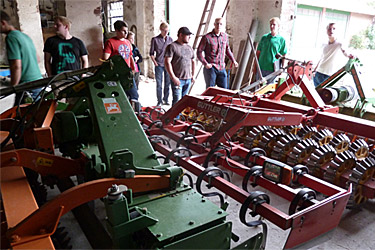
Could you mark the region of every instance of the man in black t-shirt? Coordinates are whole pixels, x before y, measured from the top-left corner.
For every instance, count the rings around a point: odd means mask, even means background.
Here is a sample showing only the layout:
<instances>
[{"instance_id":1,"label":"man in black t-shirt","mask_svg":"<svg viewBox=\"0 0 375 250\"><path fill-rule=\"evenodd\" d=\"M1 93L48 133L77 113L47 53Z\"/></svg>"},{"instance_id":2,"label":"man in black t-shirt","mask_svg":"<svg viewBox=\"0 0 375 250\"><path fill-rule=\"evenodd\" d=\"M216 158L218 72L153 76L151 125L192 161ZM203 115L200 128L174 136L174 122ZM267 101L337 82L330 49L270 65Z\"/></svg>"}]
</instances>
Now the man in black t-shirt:
<instances>
[{"instance_id":1,"label":"man in black t-shirt","mask_svg":"<svg viewBox=\"0 0 375 250\"><path fill-rule=\"evenodd\" d=\"M68 70L74 70L88 67L88 55L87 50L83 42L79 39L71 35L70 32L71 22L65 17L60 16L55 18L55 22L56 36L51 37L46 40L44 47L44 54L45 66L48 77L49 76L55 75Z\"/></svg>"}]
</instances>

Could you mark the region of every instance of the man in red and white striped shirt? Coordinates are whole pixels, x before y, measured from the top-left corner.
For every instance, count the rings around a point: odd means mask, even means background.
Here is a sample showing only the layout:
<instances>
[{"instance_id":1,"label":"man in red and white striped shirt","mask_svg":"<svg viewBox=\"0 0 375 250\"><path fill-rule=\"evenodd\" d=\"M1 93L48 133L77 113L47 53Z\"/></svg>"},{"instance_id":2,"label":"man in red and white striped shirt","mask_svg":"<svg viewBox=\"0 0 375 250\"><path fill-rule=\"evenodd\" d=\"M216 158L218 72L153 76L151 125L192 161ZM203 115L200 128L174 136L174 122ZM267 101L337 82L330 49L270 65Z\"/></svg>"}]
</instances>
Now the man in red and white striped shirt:
<instances>
[{"instance_id":1,"label":"man in red and white striped shirt","mask_svg":"<svg viewBox=\"0 0 375 250\"><path fill-rule=\"evenodd\" d=\"M238 64L233 55L230 49L228 35L222 31L224 29L223 24L222 18L216 18L214 24L214 29L209 33L203 36L199 44L197 52L197 56L199 60L204 66L203 72L206 84L206 88L215 86L216 85L223 88L228 88L227 77L227 73L225 67L225 56L228 56L233 63L235 67L238 67Z\"/></svg>"}]
</instances>

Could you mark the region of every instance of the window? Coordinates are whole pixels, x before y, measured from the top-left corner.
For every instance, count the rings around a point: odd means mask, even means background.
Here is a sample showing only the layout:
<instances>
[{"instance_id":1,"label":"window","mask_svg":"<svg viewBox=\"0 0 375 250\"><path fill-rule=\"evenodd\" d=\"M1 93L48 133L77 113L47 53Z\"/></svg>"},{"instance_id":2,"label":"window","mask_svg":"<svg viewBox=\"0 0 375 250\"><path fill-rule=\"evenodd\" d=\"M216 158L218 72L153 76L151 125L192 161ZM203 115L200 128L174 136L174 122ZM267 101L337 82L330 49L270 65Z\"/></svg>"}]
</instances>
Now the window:
<instances>
[{"instance_id":1,"label":"window","mask_svg":"<svg viewBox=\"0 0 375 250\"><path fill-rule=\"evenodd\" d=\"M123 20L123 1L115 1L117 2L112 2L108 4L108 11L110 31L114 31L114 29L113 24L118 20Z\"/></svg>"},{"instance_id":2,"label":"window","mask_svg":"<svg viewBox=\"0 0 375 250\"><path fill-rule=\"evenodd\" d=\"M315 49L318 45L317 46L318 38L320 27L319 25L322 14L322 8L308 6L302 5L298 5L296 12L296 17L293 29L292 40L290 51L291 57L303 61L307 58L310 60L315 59L316 55L319 55Z\"/></svg>"},{"instance_id":3,"label":"window","mask_svg":"<svg viewBox=\"0 0 375 250\"><path fill-rule=\"evenodd\" d=\"M317 37L319 28L319 22L321 15L321 9L315 8L308 9L306 8L298 8L297 10L298 22L295 23L294 32L299 35L295 37L296 41L296 45L300 47L303 45L302 47L316 47L316 40L311 38ZM309 37L311 39L305 39Z\"/></svg>"}]
</instances>

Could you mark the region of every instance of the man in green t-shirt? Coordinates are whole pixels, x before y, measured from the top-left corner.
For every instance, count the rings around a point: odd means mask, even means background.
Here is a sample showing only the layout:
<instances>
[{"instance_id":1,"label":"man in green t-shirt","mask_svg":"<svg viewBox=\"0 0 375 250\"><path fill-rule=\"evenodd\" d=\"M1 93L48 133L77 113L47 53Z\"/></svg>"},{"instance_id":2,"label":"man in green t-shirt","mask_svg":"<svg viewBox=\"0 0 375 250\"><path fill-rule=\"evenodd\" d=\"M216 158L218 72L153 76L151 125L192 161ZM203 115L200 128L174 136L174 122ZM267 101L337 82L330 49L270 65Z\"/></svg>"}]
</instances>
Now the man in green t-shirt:
<instances>
[{"instance_id":1,"label":"man in green t-shirt","mask_svg":"<svg viewBox=\"0 0 375 250\"><path fill-rule=\"evenodd\" d=\"M42 76L37 61L36 50L32 41L30 37L18 30L11 24L10 17L3 11L1 11L0 16L0 32L7 35L5 40L6 42L7 55L10 66L11 80L11 85L14 86L27 82L37 80L42 78ZM39 96L41 89L35 89L28 91L32 98L35 100L40 97ZM16 96L15 105L19 105L25 97L25 93L17 93Z\"/></svg>"},{"instance_id":2,"label":"man in green t-shirt","mask_svg":"<svg viewBox=\"0 0 375 250\"><path fill-rule=\"evenodd\" d=\"M284 56L287 52L286 43L284 38L278 34L280 26L280 19L276 17L272 17L269 22L270 26L270 33L263 35L259 44L257 48L257 57L259 61L259 64L263 77L268 75L278 70L282 63L276 59L276 55L280 54ZM275 76L267 81L267 84L274 82ZM260 78L259 73L257 75L257 80Z\"/></svg>"}]
</instances>

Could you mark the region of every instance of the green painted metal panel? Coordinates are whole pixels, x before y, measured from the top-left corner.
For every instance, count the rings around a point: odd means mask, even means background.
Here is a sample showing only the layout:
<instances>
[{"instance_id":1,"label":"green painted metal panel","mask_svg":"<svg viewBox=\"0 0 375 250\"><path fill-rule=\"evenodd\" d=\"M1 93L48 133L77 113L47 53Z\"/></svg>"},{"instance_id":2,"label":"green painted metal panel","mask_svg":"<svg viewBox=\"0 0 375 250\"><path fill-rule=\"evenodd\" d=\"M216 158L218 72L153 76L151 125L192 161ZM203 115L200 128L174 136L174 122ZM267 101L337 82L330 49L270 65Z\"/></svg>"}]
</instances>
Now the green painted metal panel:
<instances>
[{"instance_id":1,"label":"green painted metal panel","mask_svg":"<svg viewBox=\"0 0 375 250\"><path fill-rule=\"evenodd\" d=\"M110 158L113 153L117 151L128 150L132 153L135 166L145 168L152 168L160 165L157 159L153 149L138 120L128 100L121 83L125 81L113 81L113 76L110 81L104 76L114 74L111 72L103 72L101 78L88 79L85 83L88 92L91 109L91 113L96 131L97 140L99 141L99 146L101 153L102 161L108 166L110 166ZM131 71L124 65L123 71ZM124 163L124 168L126 169L129 163Z\"/></svg>"},{"instance_id":2,"label":"green painted metal panel","mask_svg":"<svg viewBox=\"0 0 375 250\"><path fill-rule=\"evenodd\" d=\"M179 193L187 191L191 189L191 187L185 183L180 183L175 189L164 192L162 194L160 193L151 193L146 195L135 197L130 205L131 207L138 206L142 207L144 202L145 203L149 202L152 200L160 199L166 196L173 196Z\"/></svg>"},{"instance_id":3,"label":"green painted metal panel","mask_svg":"<svg viewBox=\"0 0 375 250\"><path fill-rule=\"evenodd\" d=\"M161 248L163 249L230 249L232 222L226 222L213 227L186 238L165 246Z\"/></svg>"},{"instance_id":4,"label":"green painted metal panel","mask_svg":"<svg viewBox=\"0 0 375 250\"><path fill-rule=\"evenodd\" d=\"M205 230L204 227L211 223L222 223L227 215L223 210L205 198L204 198L194 190L190 190L165 197L161 199L152 200L139 206L145 207L153 218L157 218L160 221L154 225L149 227L150 232L156 237L159 242L175 237L177 238L189 231L191 232Z\"/></svg>"},{"instance_id":5,"label":"green painted metal panel","mask_svg":"<svg viewBox=\"0 0 375 250\"><path fill-rule=\"evenodd\" d=\"M264 238L264 234L262 233L258 233L258 234L252 237L239 245L232 249L255 249L253 250L262 249L262 245Z\"/></svg>"},{"instance_id":6,"label":"green painted metal panel","mask_svg":"<svg viewBox=\"0 0 375 250\"><path fill-rule=\"evenodd\" d=\"M100 89L94 88L95 84L109 84L108 82L97 82L88 88L90 89L93 107L97 122L99 136L101 137L102 150L105 151L106 160L102 159L109 167L109 159L112 153L112 152L125 149L129 149L133 154L134 165L141 167L152 167L161 164L155 159L153 159L154 151L145 134L123 90L119 84L112 82L110 84L117 84L114 86L109 86L108 88ZM119 96L113 97L111 96L114 91Z\"/></svg>"}]
</instances>

